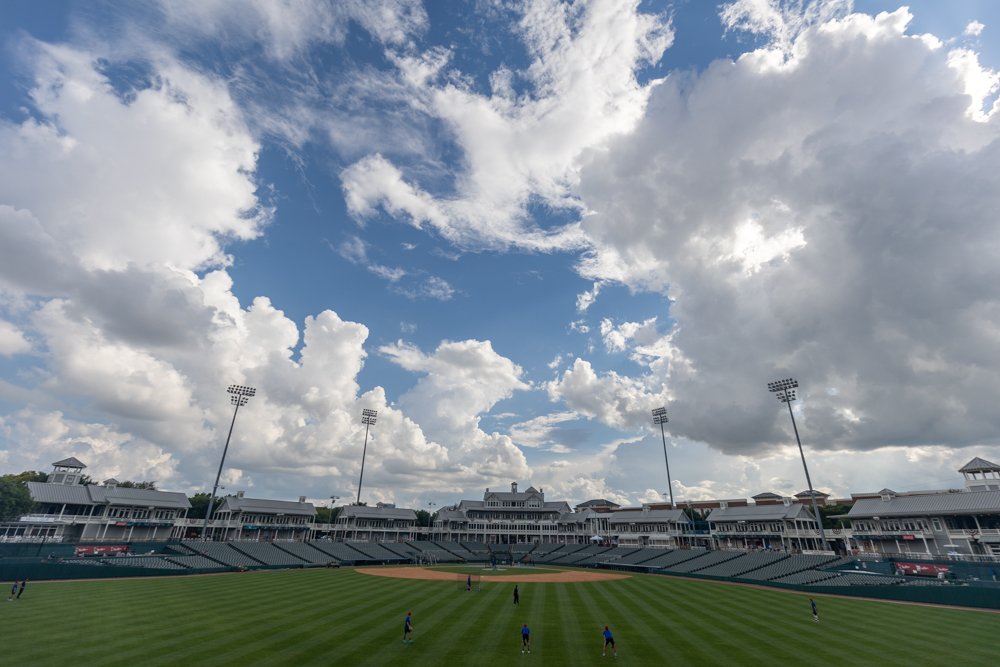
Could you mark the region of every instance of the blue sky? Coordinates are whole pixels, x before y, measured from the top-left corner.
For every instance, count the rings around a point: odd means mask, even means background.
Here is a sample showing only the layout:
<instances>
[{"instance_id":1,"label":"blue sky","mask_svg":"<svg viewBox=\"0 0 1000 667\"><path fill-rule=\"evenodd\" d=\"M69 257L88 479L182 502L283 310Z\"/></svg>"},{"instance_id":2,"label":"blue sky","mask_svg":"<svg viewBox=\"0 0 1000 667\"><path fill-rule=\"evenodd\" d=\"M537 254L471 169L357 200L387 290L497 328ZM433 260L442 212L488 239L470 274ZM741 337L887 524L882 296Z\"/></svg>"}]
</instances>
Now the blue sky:
<instances>
[{"instance_id":1,"label":"blue sky","mask_svg":"<svg viewBox=\"0 0 1000 667\"><path fill-rule=\"evenodd\" d=\"M974 456L1000 460L996 396L1000 306L995 295L1000 122L996 109L1000 64L995 3L775 2L475 2L261 2L3 3L0 11L0 337L0 461L4 470L41 469L70 454L88 463L95 478L155 479L161 487L193 492L209 485L230 417L225 385L251 383L260 393L240 415L224 479L225 488L273 498L355 496L360 465L362 407L381 412L368 449L363 500L446 504L516 480L573 502L601 496L629 504L658 499L667 490L662 447L648 411L665 404L670 412L669 451L675 498L744 497L764 491L795 494L805 484L787 417L765 389L766 381L793 374L802 383L796 407L816 486L830 492L956 486L956 469Z\"/></svg>"}]
</instances>

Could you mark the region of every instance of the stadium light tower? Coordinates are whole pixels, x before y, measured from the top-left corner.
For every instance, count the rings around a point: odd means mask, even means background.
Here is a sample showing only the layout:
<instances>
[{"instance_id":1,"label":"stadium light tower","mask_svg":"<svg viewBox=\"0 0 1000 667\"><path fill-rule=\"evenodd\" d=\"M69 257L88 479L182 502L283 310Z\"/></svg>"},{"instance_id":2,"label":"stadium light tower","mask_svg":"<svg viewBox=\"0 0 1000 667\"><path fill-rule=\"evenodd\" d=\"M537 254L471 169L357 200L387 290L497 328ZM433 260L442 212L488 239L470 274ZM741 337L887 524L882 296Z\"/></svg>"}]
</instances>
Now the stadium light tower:
<instances>
[{"instance_id":1,"label":"stadium light tower","mask_svg":"<svg viewBox=\"0 0 1000 667\"><path fill-rule=\"evenodd\" d=\"M377 411L370 409L362 409L362 423L365 424L366 428L363 453L357 500L357 504L360 505L365 460L369 428L376 424Z\"/></svg>"},{"instance_id":2,"label":"stadium light tower","mask_svg":"<svg viewBox=\"0 0 1000 667\"><path fill-rule=\"evenodd\" d=\"M329 516L329 528L332 540L333 525L334 521L334 510L336 502L341 497L337 495L330 495L331 501Z\"/></svg>"},{"instance_id":3,"label":"stadium light tower","mask_svg":"<svg viewBox=\"0 0 1000 667\"><path fill-rule=\"evenodd\" d=\"M235 406L232 420L209 501L203 525L202 540L208 540L208 526L213 514L215 495L219 487L219 483L239 407L247 404L250 398L256 394L256 388L240 385L230 385L226 390L231 396L231 403Z\"/></svg>"},{"instance_id":4,"label":"stadium light tower","mask_svg":"<svg viewBox=\"0 0 1000 667\"><path fill-rule=\"evenodd\" d=\"M789 378L768 383L768 390L776 394L779 401L787 405L789 412L804 469L816 522L819 532L823 551L827 549L827 544L824 530L816 499L796 424L790 403L796 399L795 389L799 386L797 380Z\"/></svg>"},{"instance_id":5,"label":"stadium light tower","mask_svg":"<svg viewBox=\"0 0 1000 667\"><path fill-rule=\"evenodd\" d=\"M660 407L652 410L653 423L660 426L665 461L668 480L668 487L671 509L675 508L672 490L672 483L670 475L669 464L665 440L664 425L669 422L666 409L665 407Z\"/></svg>"}]
</instances>

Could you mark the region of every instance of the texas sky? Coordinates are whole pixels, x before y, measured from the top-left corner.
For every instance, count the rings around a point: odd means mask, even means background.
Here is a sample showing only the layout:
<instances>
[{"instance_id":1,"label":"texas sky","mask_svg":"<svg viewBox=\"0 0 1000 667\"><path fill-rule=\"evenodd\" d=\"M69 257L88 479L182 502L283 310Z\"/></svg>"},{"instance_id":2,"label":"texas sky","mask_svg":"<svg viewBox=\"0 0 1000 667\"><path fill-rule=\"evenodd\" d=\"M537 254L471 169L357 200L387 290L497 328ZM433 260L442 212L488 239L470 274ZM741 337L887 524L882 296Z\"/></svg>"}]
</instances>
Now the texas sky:
<instances>
[{"instance_id":1,"label":"texas sky","mask_svg":"<svg viewBox=\"0 0 1000 667\"><path fill-rule=\"evenodd\" d=\"M356 499L365 433L360 410L379 411L367 444L362 501L431 509L517 482L574 503L601 496L628 505L661 499L667 488L663 446L649 410L666 405L669 466L676 500L796 493L807 487L787 410L765 388L770 380L794 376L801 384L794 407L814 486L831 494L961 486L957 469L974 456L1000 461L1000 38L1000 5L986 0L898 4L873 0L694 2L470 0L466 2L221 0L13 2L0 2L0 471L47 470L55 460L76 455L95 479L155 480L159 488L192 493L210 489L232 416L226 385L252 384L258 393L238 415L222 481L226 492L278 499Z\"/></svg>"}]
</instances>

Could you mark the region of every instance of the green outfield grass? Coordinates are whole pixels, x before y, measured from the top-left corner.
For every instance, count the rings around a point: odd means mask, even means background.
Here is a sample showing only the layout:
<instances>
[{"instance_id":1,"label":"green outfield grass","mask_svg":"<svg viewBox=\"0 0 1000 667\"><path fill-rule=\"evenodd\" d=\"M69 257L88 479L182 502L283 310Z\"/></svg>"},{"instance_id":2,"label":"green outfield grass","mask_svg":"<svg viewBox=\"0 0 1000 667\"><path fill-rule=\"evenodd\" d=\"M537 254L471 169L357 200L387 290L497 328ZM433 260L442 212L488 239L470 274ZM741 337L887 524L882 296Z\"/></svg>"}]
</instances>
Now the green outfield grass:
<instances>
[{"instance_id":1,"label":"green outfield grass","mask_svg":"<svg viewBox=\"0 0 1000 667\"><path fill-rule=\"evenodd\" d=\"M521 583L521 607L512 606L512 583L483 583L481 593L459 591L453 581L416 581L367 576L350 569L255 572L214 576L51 583L31 581L21 601L0 601L3 636L0 664L29 666L286 665L453 665L462 667L528 665L723 665L995 665L1000 614L820 596L821 624L812 622L807 595L650 575L600 583L550 584ZM619 659L601 658L601 628L610 623L619 645ZM532 655L520 655L519 628L526 621L533 631ZM414 614L415 643L402 644L403 618L408 610Z\"/></svg>"}]
</instances>

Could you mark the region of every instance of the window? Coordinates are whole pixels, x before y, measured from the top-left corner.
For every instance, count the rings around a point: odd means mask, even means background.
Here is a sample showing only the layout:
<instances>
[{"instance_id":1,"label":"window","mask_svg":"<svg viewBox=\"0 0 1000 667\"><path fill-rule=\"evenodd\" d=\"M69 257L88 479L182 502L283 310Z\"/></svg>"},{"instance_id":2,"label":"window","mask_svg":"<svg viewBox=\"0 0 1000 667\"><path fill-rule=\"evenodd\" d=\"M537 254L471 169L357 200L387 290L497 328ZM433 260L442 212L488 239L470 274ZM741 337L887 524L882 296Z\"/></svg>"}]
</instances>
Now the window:
<instances>
[{"instance_id":1,"label":"window","mask_svg":"<svg viewBox=\"0 0 1000 667\"><path fill-rule=\"evenodd\" d=\"M942 527L941 520L938 518L932 518L932 520L933 530L938 532L942 531Z\"/></svg>"}]
</instances>

